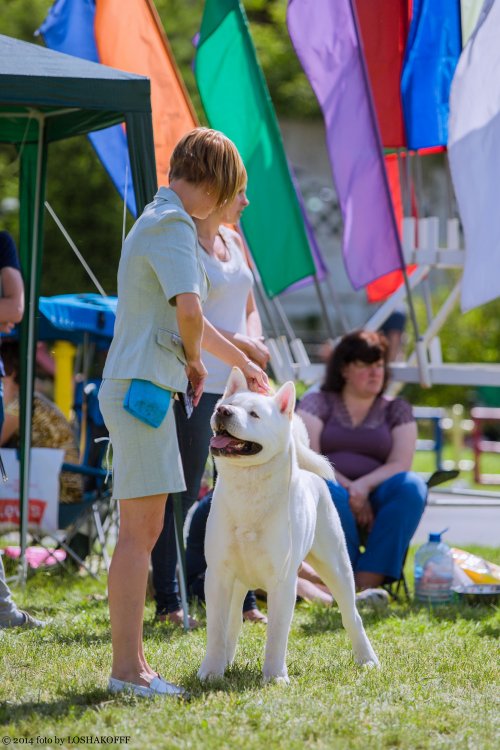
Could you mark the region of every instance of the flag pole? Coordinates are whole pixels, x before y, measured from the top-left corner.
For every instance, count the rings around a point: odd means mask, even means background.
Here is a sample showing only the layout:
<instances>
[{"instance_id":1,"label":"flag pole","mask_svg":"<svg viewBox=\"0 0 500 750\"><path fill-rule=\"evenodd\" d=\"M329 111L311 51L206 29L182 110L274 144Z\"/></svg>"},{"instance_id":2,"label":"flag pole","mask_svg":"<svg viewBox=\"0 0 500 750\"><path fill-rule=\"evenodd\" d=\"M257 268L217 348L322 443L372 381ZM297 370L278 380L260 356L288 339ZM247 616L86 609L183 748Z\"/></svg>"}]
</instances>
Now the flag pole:
<instances>
[{"instance_id":1,"label":"flag pole","mask_svg":"<svg viewBox=\"0 0 500 750\"><path fill-rule=\"evenodd\" d=\"M415 337L415 347L420 377L420 384L424 387L430 387L431 383L429 373L428 364L424 340L420 333L413 300L402 245L393 207L386 173L384 176L383 183L391 209L390 216L397 239L397 249L400 259L401 271L404 281L409 312ZM366 64L363 45L359 29L359 21L354 0L349 0L351 9L358 46L360 53L361 68L365 81L365 87L375 135L380 153L383 154L383 148L374 106Z\"/></svg>"},{"instance_id":2,"label":"flag pole","mask_svg":"<svg viewBox=\"0 0 500 750\"><path fill-rule=\"evenodd\" d=\"M320 285L319 280L317 274L314 274L313 278L316 291L320 304L322 310L323 318L325 321L327 332L329 337L333 339L335 336L333 328L328 311L325 299L322 291Z\"/></svg>"}]
</instances>

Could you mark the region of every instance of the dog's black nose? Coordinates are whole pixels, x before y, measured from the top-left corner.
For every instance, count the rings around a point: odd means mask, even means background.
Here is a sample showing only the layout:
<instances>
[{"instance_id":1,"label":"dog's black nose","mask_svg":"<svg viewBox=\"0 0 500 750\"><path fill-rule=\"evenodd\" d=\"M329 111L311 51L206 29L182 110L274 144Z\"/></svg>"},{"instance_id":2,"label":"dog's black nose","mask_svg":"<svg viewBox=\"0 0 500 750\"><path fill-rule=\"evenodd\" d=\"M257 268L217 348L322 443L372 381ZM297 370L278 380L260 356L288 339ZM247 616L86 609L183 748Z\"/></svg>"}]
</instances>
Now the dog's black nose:
<instances>
[{"instance_id":1,"label":"dog's black nose","mask_svg":"<svg viewBox=\"0 0 500 750\"><path fill-rule=\"evenodd\" d=\"M228 408L224 406L218 406L216 412L217 416L222 417L229 417L231 414L231 410Z\"/></svg>"}]
</instances>

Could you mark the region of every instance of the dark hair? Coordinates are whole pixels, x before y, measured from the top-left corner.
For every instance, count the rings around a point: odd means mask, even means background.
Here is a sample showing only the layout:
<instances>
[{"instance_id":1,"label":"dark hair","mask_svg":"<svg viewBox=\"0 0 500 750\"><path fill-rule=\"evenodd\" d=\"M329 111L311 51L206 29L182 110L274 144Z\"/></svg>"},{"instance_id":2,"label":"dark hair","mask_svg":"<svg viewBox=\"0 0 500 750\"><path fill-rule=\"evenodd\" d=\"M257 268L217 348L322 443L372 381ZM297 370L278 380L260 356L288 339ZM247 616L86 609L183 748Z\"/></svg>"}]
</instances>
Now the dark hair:
<instances>
[{"instance_id":1,"label":"dark hair","mask_svg":"<svg viewBox=\"0 0 500 750\"><path fill-rule=\"evenodd\" d=\"M335 347L327 364L325 379L321 387L322 391L341 392L346 382L342 372L345 366L356 361L360 361L369 364L376 362L382 359L384 363L384 379L381 394L385 389L389 378L388 357L388 342L382 333L358 330L344 336Z\"/></svg>"},{"instance_id":2,"label":"dark hair","mask_svg":"<svg viewBox=\"0 0 500 750\"><path fill-rule=\"evenodd\" d=\"M5 340L4 338L1 348L0 353L4 366L5 372L7 376L12 376L15 383L19 384L20 363L19 352L19 342L14 340Z\"/></svg>"}]
</instances>

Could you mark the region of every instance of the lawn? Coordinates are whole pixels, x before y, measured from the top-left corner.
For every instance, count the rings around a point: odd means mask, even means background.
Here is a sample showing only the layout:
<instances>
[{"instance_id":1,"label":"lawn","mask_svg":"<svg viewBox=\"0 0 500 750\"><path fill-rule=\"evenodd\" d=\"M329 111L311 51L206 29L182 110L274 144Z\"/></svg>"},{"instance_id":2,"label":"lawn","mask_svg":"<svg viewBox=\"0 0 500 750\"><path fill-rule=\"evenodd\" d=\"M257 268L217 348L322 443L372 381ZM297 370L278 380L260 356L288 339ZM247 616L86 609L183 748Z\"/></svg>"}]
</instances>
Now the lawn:
<instances>
[{"instance_id":1,"label":"lawn","mask_svg":"<svg viewBox=\"0 0 500 750\"><path fill-rule=\"evenodd\" d=\"M53 572L39 572L30 579L25 590L15 592L18 602L40 616L53 618L50 626L40 631L0 631L0 734L3 744L73 747L77 744L110 744L112 737L123 737L116 744L133 748L230 748L337 749L396 748L472 748L480 750L497 747L500 734L499 663L500 608L454 604L434 610L411 603L392 603L386 615L364 614L366 629L382 663L381 670L363 670L353 663L350 647L337 609L302 603L297 607L289 644L290 687L262 686L260 672L266 628L245 623L235 664L223 681L203 687L194 676L204 653L205 629L186 634L171 626L154 624L152 602L146 605L145 641L149 660L167 676L191 690L191 702L112 697L104 690L109 672L110 646L104 576L100 581ZM493 561L500 562L500 549L482 549L470 548ZM407 563L411 581L412 554Z\"/></svg>"}]
</instances>

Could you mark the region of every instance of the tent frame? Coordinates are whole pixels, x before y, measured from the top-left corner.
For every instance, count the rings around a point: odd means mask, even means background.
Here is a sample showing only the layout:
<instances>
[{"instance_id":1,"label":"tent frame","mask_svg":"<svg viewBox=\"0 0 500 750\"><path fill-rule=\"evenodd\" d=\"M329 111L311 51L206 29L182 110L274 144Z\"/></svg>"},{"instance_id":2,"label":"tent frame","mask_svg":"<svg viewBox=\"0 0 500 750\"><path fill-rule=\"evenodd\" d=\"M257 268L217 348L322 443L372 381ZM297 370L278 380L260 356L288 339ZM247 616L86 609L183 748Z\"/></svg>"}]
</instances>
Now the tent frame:
<instances>
[{"instance_id":1,"label":"tent frame","mask_svg":"<svg viewBox=\"0 0 500 750\"><path fill-rule=\"evenodd\" d=\"M35 352L38 325L37 314L43 243L44 203L48 149L51 142L102 129L122 122L126 123L133 184L138 212L152 199L157 189L149 79L50 50L43 47L0 35L0 143L8 143L17 147L20 157L20 257L27 304L20 330L21 378L22 386L20 402L21 446L20 497L20 542L21 550L19 576L23 583L27 575L26 552L28 525L28 503Z\"/></svg>"}]
</instances>

